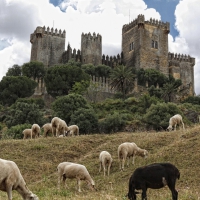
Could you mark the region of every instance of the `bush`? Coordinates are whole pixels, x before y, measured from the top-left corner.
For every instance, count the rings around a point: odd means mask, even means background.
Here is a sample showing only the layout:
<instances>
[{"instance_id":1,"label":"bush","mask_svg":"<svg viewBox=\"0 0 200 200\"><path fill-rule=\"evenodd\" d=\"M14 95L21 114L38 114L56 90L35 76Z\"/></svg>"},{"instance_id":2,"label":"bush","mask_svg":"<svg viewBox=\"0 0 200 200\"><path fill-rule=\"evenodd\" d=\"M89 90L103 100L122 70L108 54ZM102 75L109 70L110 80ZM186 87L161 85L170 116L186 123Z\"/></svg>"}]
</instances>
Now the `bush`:
<instances>
[{"instance_id":1,"label":"bush","mask_svg":"<svg viewBox=\"0 0 200 200\"><path fill-rule=\"evenodd\" d=\"M8 130L2 134L2 138L5 139L21 139L23 138L23 134L22 133L24 129L30 129L32 125L30 124L22 124L14 126L13 125L10 129L6 129Z\"/></svg>"},{"instance_id":2,"label":"bush","mask_svg":"<svg viewBox=\"0 0 200 200\"><path fill-rule=\"evenodd\" d=\"M182 112L180 110L176 104L172 103L159 103L155 105L153 103L148 110L146 114L144 116L144 120L148 125L153 126L154 129L156 130L165 129L167 128L169 124L169 120L173 115L178 114L182 115L183 116Z\"/></svg>"},{"instance_id":3,"label":"bush","mask_svg":"<svg viewBox=\"0 0 200 200\"><path fill-rule=\"evenodd\" d=\"M104 119L99 122L99 129L100 133L111 133L120 131L125 127L127 120L130 120L130 115L126 114L123 114L116 112L113 114L109 115Z\"/></svg>"},{"instance_id":4,"label":"bush","mask_svg":"<svg viewBox=\"0 0 200 200\"><path fill-rule=\"evenodd\" d=\"M91 107L90 109L80 108L72 114L71 118L70 125L74 125L74 124L78 126L79 128L79 134L87 134L97 132L98 126L98 120L96 115L93 109Z\"/></svg>"}]
</instances>

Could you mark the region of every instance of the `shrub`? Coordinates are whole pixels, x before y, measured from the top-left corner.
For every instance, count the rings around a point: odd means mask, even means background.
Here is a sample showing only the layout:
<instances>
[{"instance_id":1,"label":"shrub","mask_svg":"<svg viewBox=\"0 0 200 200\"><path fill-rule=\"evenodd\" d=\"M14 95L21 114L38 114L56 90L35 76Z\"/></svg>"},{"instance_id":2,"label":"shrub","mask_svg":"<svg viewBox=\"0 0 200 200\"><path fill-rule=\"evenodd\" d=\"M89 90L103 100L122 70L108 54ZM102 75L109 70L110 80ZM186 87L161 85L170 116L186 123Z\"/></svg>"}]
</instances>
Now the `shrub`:
<instances>
[{"instance_id":1,"label":"shrub","mask_svg":"<svg viewBox=\"0 0 200 200\"><path fill-rule=\"evenodd\" d=\"M32 125L30 124L18 124L20 125L13 126L2 134L2 138L5 139L21 139L23 138L23 134L22 133L24 129L30 129Z\"/></svg>"},{"instance_id":2,"label":"shrub","mask_svg":"<svg viewBox=\"0 0 200 200\"><path fill-rule=\"evenodd\" d=\"M80 108L72 114L71 118L70 125L76 124L79 128L80 135L81 134L87 134L96 132L98 128L98 120L96 115L93 109L92 108L88 109L82 108Z\"/></svg>"}]
</instances>

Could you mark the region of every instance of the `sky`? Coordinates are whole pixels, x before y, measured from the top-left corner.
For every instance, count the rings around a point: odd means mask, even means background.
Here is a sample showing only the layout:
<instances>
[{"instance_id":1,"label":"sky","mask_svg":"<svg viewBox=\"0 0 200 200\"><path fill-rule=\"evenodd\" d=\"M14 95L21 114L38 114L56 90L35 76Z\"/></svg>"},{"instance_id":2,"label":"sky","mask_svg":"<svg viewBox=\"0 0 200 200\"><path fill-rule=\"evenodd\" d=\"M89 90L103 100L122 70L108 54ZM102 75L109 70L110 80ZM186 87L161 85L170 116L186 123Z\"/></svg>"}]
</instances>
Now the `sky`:
<instances>
[{"instance_id":1,"label":"sky","mask_svg":"<svg viewBox=\"0 0 200 200\"><path fill-rule=\"evenodd\" d=\"M194 68L195 90L196 95L200 95L200 25L199 21L200 15L200 0L49 0L0 0L0 80L14 64L22 65L30 60L31 47L30 38L30 34L33 33L37 26L52 27L66 31L66 48L69 42L72 49L80 50L81 36L82 33L99 33L102 37L102 51L104 55L114 56L121 53L121 42L122 26L137 18L139 14L145 15L145 21L154 18L166 22L170 22L170 32L168 37L169 43L169 52L178 53L195 57L196 63Z\"/></svg>"}]
</instances>

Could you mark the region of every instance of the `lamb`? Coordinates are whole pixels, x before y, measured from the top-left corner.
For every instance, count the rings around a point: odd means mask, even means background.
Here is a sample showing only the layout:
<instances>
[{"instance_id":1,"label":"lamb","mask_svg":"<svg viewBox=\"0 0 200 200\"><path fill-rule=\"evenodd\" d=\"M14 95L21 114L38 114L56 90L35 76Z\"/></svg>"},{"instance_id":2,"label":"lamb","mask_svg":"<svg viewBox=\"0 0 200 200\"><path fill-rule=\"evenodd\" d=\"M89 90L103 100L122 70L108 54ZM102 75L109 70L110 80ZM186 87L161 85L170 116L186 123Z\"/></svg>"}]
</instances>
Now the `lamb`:
<instances>
[{"instance_id":1,"label":"lamb","mask_svg":"<svg viewBox=\"0 0 200 200\"><path fill-rule=\"evenodd\" d=\"M183 117L179 114L177 114L175 115L174 116L170 118L169 123L169 125L167 129L168 131L172 131L172 130L174 126L174 131L176 131L176 126L181 124L182 122L183 130L185 130L184 124L182 118Z\"/></svg>"},{"instance_id":2,"label":"lamb","mask_svg":"<svg viewBox=\"0 0 200 200\"><path fill-rule=\"evenodd\" d=\"M112 158L110 153L106 151L102 151L99 156L100 167L99 168L99 173L101 170L101 165L103 168L104 172L104 176L105 176L106 168L106 164L108 167L108 177L110 173L110 168L112 164L113 159Z\"/></svg>"},{"instance_id":3,"label":"lamb","mask_svg":"<svg viewBox=\"0 0 200 200\"><path fill-rule=\"evenodd\" d=\"M65 136L65 132L69 131L68 130L68 127L65 121L57 117L55 117L51 120L52 128L53 135L57 137L62 134Z\"/></svg>"},{"instance_id":4,"label":"lamb","mask_svg":"<svg viewBox=\"0 0 200 200\"><path fill-rule=\"evenodd\" d=\"M50 133L52 133L52 124L51 123L47 123L43 125L42 128L44 131L44 135L43 133L44 137L48 137L46 136Z\"/></svg>"},{"instance_id":5,"label":"lamb","mask_svg":"<svg viewBox=\"0 0 200 200\"><path fill-rule=\"evenodd\" d=\"M65 185L65 188L67 188L67 186L66 182L65 182L67 178L71 179L76 178L77 180L78 187L78 191L81 192L81 190L80 186L81 180L85 180L88 184L91 189L93 190L95 185L95 183L93 179L91 177L88 171L84 165L74 163L70 162L62 162L57 166L58 174L58 187L60 190L60 183L62 180Z\"/></svg>"},{"instance_id":6,"label":"lamb","mask_svg":"<svg viewBox=\"0 0 200 200\"><path fill-rule=\"evenodd\" d=\"M135 159L136 154L138 156L140 156L146 158L147 158L148 154L148 151L144 149L139 148L135 143L126 142L121 144L120 144L118 148L118 157L120 165L120 170L124 171L124 166L126 158L128 157L127 167L128 165L129 167L129 160L132 155L133 158L132 164L134 165Z\"/></svg>"},{"instance_id":7,"label":"lamb","mask_svg":"<svg viewBox=\"0 0 200 200\"><path fill-rule=\"evenodd\" d=\"M39 200L39 198L29 190L22 176L18 167L15 162L8 160L0 159L0 190L6 192L7 192L8 198L8 200L12 200L12 190L17 190L24 200Z\"/></svg>"},{"instance_id":8,"label":"lamb","mask_svg":"<svg viewBox=\"0 0 200 200\"><path fill-rule=\"evenodd\" d=\"M69 136L79 135L79 127L76 125L72 125L68 127L68 131L66 132L69 132Z\"/></svg>"},{"instance_id":9,"label":"lamb","mask_svg":"<svg viewBox=\"0 0 200 200\"><path fill-rule=\"evenodd\" d=\"M37 124L33 124L31 130L32 128L31 138L32 140L32 137L37 138L39 137L40 133L40 126Z\"/></svg>"},{"instance_id":10,"label":"lamb","mask_svg":"<svg viewBox=\"0 0 200 200\"><path fill-rule=\"evenodd\" d=\"M29 138L31 138L32 129L24 129L22 133L24 136L23 135L23 140Z\"/></svg>"}]
</instances>

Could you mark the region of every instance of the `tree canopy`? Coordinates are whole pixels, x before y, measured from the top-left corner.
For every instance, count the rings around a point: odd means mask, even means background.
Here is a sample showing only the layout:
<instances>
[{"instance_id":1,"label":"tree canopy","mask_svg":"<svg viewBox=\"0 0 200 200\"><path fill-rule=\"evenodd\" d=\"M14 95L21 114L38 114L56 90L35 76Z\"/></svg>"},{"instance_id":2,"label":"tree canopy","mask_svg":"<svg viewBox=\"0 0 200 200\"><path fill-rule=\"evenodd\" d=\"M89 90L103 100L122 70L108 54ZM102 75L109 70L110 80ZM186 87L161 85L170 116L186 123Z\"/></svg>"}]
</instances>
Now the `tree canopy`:
<instances>
[{"instance_id":1,"label":"tree canopy","mask_svg":"<svg viewBox=\"0 0 200 200\"><path fill-rule=\"evenodd\" d=\"M14 103L18 98L23 98L28 97L34 94L34 89L36 88L37 84L36 82L25 76L4 76L0 83L0 102L4 105L10 105Z\"/></svg>"},{"instance_id":2,"label":"tree canopy","mask_svg":"<svg viewBox=\"0 0 200 200\"><path fill-rule=\"evenodd\" d=\"M45 81L47 92L54 97L58 96L67 95L72 88L75 83L78 82L84 81L88 81L90 80L90 76L83 71L80 67L68 65L59 65L61 66L56 66L48 68L45 78Z\"/></svg>"},{"instance_id":3,"label":"tree canopy","mask_svg":"<svg viewBox=\"0 0 200 200\"><path fill-rule=\"evenodd\" d=\"M14 64L16 65L14 65L10 68L8 70L6 74L6 76L21 76L22 74L22 70L21 66Z\"/></svg>"}]
</instances>

